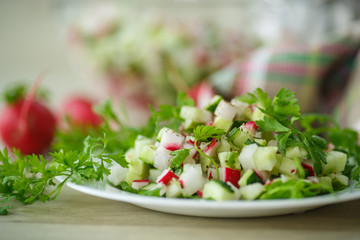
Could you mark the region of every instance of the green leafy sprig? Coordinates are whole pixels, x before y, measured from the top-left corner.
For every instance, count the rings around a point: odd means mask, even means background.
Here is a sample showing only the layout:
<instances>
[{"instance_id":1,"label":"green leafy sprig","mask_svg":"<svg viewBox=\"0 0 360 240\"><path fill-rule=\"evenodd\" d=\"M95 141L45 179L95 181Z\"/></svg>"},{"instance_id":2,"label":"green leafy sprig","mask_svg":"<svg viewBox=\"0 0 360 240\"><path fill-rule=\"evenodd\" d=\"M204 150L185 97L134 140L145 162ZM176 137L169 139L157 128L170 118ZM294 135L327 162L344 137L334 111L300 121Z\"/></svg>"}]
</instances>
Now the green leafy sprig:
<instances>
[{"instance_id":1,"label":"green leafy sprig","mask_svg":"<svg viewBox=\"0 0 360 240\"><path fill-rule=\"evenodd\" d=\"M250 104L257 104L258 109L265 114L264 119L255 121L256 125L264 132L277 132L276 140L278 141L278 147L280 152L284 153L288 147L297 146L303 147L314 162L314 170L318 175L322 169L321 161L326 164L326 156L324 151L326 148L326 140L318 136L313 134L313 132L303 132L295 126L295 122L301 119L300 108L294 93L289 90L283 88L277 93L273 99L269 98L265 92L258 88L254 93L250 93L239 99Z\"/></svg>"},{"instance_id":2,"label":"green leafy sprig","mask_svg":"<svg viewBox=\"0 0 360 240\"><path fill-rule=\"evenodd\" d=\"M59 151L50 153L51 160L47 160L41 155L29 155L25 156L21 155L19 151L15 151L12 157L6 149L0 152L0 161L3 163L0 166L0 196L1 202L8 202L10 198L15 198L19 201L25 204L30 204L38 200L43 202L55 199L57 198L64 184L70 179L80 184L83 180L98 181L103 180L104 175L110 174L109 165L113 161L125 167L127 163L122 152L114 154L108 154L106 151L108 140L105 135L103 138L95 138L87 137L84 143L84 147L82 151ZM10 206L6 206L1 209L4 214L6 214L6 210ZM62 179L59 184L55 184L58 177Z\"/></svg>"},{"instance_id":3,"label":"green leafy sprig","mask_svg":"<svg viewBox=\"0 0 360 240\"><path fill-rule=\"evenodd\" d=\"M214 158L204 153L199 146L200 146L200 142L208 142L214 139L220 140L221 136L225 134L226 133L224 130L216 128L216 127L208 125L209 126L202 125L198 125L193 131L193 132L195 140L194 146L195 144L195 149L203 156L209 159L215 167L217 172L218 177L219 175L219 171L218 166Z\"/></svg>"}]
</instances>

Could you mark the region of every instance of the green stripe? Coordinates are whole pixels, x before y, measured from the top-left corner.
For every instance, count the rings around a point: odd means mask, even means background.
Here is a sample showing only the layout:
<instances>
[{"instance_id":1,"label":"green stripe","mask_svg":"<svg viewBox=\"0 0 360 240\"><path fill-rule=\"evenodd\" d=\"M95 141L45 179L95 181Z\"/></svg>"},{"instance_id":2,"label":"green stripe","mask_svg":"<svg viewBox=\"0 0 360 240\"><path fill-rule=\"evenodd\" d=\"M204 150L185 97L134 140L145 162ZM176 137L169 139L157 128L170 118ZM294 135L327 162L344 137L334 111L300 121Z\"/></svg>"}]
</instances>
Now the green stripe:
<instances>
[{"instance_id":1,"label":"green stripe","mask_svg":"<svg viewBox=\"0 0 360 240\"><path fill-rule=\"evenodd\" d=\"M303 54L304 53L295 54L297 53L291 54L287 53L285 54L279 54L272 56L270 60L270 64L273 63L299 63L306 64L311 61L311 60L313 57L311 53ZM331 62L334 58L334 56L321 53L323 54L318 55L317 57L317 61L322 64L325 64Z\"/></svg>"}]
</instances>

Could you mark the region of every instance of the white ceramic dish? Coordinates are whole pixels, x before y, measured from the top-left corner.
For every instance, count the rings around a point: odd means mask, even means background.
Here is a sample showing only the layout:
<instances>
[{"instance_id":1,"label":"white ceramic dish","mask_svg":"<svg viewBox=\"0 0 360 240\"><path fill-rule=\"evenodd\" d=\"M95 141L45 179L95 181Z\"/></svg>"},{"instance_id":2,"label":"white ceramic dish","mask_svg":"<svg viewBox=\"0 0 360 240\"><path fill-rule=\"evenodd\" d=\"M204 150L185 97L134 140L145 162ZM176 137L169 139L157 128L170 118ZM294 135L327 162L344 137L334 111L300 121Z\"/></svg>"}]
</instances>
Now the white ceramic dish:
<instances>
[{"instance_id":1,"label":"white ceramic dish","mask_svg":"<svg viewBox=\"0 0 360 240\"><path fill-rule=\"evenodd\" d=\"M242 200L217 202L216 201L193 199L176 199L156 197L138 195L122 191L106 184L79 185L69 182L66 184L75 190L91 195L103 198L130 203L145 208L163 212L183 215L209 217L227 217L231 218L238 217L259 217L280 215L296 213L300 213L312 209L331 204L360 199L360 190L352 187L337 193L309 198L299 199L273 200L266 200L246 201Z\"/></svg>"}]
</instances>

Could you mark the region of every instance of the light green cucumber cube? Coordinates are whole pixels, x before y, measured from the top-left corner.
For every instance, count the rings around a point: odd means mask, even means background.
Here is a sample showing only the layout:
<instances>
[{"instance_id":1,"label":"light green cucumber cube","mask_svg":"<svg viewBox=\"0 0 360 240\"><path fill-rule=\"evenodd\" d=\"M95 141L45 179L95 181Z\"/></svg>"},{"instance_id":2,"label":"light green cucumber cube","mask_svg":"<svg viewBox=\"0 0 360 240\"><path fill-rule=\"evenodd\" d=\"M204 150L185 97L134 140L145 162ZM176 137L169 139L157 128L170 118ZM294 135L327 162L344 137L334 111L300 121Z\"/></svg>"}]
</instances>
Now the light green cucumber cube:
<instances>
[{"instance_id":1,"label":"light green cucumber cube","mask_svg":"<svg viewBox=\"0 0 360 240\"><path fill-rule=\"evenodd\" d=\"M296 175L296 172L297 166L294 160L290 158L285 157L283 158L282 159L279 168L279 172L286 175L292 176Z\"/></svg>"},{"instance_id":2,"label":"light green cucumber cube","mask_svg":"<svg viewBox=\"0 0 360 240\"><path fill-rule=\"evenodd\" d=\"M223 130L226 132L228 132L230 129L233 123L233 121L230 121L220 117L215 117L214 124L215 127Z\"/></svg>"},{"instance_id":3,"label":"light green cucumber cube","mask_svg":"<svg viewBox=\"0 0 360 240\"><path fill-rule=\"evenodd\" d=\"M344 189L345 188L349 185L349 180L347 176L338 173L336 174L332 173L328 175L332 180L332 185L335 191Z\"/></svg>"},{"instance_id":4,"label":"light green cucumber cube","mask_svg":"<svg viewBox=\"0 0 360 240\"><path fill-rule=\"evenodd\" d=\"M263 184L259 183L254 183L252 184L240 187L240 190L241 198L247 200L253 200L259 197L265 190L265 188Z\"/></svg>"},{"instance_id":5,"label":"light green cucumber cube","mask_svg":"<svg viewBox=\"0 0 360 240\"><path fill-rule=\"evenodd\" d=\"M260 147L257 149L256 150L253 157L254 158L254 162L257 170L266 171L272 171L272 170L275 166L277 163L277 158L276 153L278 149L277 147L269 146L265 147Z\"/></svg>"},{"instance_id":6,"label":"light green cucumber cube","mask_svg":"<svg viewBox=\"0 0 360 240\"><path fill-rule=\"evenodd\" d=\"M139 159L151 165L153 165L154 161L154 153L156 149L157 148L153 145L147 145L149 146L144 146L141 151L139 157Z\"/></svg>"},{"instance_id":7,"label":"light green cucumber cube","mask_svg":"<svg viewBox=\"0 0 360 240\"><path fill-rule=\"evenodd\" d=\"M218 201L233 200L235 199L235 195L233 190L232 190L230 186L225 183L218 180L216 180L212 179L204 185L203 192L203 198L206 199L212 199Z\"/></svg>"},{"instance_id":8,"label":"light green cucumber cube","mask_svg":"<svg viewBox=\"0 0 360 240\"><path fill-rule=\"evenodd\" d=\"M170 184L166 187L166 197L172 198L176 198L181 196L182 194L182 189L181 185L179 181L175 179L173 179Z\"/></svg>"},{"instance_id":9,"label":"light green cucumber cube","mask_svg":"<svg viewBox=\"0 0 360 240\"><path fill-rule=\"evenodd\" d=\"M220 162L220 166L222 167L226 167L234 169L239 169L241 168L240 163L238 157L239 153L234 151L228 151L226 152L222 152L218 154L218 158Z\"/></svg>"},{"instance_id":10,"label":"light green cucumber cube","mask_svg":"<svg viewBox=\"0 0 360 240\"><path fill-rule=\"evenodd\" d=\"M328 151L326 158L327 164L325 164L321 162L322 166L322 172L324 175L328 174L332 172L340 173L343 171L344 171L347 160L347 156L345 153L337 151L330 151L329 153Z\"/></svg>"},{"instance_id":11,"label":"light green cucumber cube","mask_svg":"<svg viewBox=\"0 0 360 240\"><path fill-rule=\"evenodd\" d=\"M134 146L135 148L136 156L138 159L143 148L144 147L152 144L152 140L143 136L138 136L136 140L135 141Z\"/></svg>"}]
</instances>

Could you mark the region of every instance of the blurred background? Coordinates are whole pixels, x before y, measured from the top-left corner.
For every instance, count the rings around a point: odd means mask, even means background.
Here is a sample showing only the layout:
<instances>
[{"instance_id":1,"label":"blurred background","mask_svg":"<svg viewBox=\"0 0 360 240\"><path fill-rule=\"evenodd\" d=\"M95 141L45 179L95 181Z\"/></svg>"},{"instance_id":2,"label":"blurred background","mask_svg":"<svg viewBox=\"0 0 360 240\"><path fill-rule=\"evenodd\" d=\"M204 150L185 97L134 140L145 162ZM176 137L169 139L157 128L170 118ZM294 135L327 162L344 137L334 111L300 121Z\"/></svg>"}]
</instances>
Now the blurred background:
<instances>
[{"instance_id":1,"label":"blurred background","mask_svg":"<svg viewBox=\"0 0 360 240\"><path fill-rule=\"evenodd\" d=\"M355 103L359 102L360 84L359 63L360 5L358 0L310 0L299 1L291 0L217 0L162 0L104 1L37 0L29 1L0 1L0 90L17 81L33 82L42 71L47 70L42 86L51 92L49 103L56 110L68 96L76 94L88 96L96 101L111 97L118 106L128 112L128 121L135 125L142 124L148 115L147 104L173 103L177 92L186 91L200 104L214 94L221 94L229 98L262 86L272 96L283 86L295 91L304 112L314 111L334 114L345 125L356 126L360 115Z\"/></svg>"}]
</instances>

